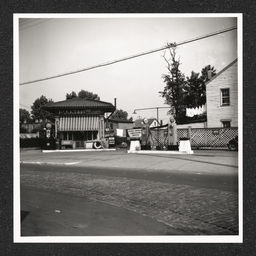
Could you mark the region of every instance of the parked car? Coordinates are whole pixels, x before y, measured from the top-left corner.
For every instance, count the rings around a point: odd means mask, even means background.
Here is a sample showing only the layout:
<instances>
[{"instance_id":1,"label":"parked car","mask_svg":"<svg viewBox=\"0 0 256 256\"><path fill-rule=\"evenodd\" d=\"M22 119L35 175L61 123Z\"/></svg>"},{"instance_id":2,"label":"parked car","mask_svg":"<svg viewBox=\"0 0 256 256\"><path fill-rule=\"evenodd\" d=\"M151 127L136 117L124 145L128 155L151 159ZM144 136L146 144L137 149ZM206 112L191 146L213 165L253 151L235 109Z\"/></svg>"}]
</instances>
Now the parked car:
<instances>
[{"instance_id":1,"label":"parked car","mask_svg":"<svg viewBox=\"0 0 256 256\"><path fill-rule=\"evenodd\" d=\"M230 140L227 145L230 151L237 151L238 149L238 136L236 136L236 137Z\"/></svg>"}]
</instances>

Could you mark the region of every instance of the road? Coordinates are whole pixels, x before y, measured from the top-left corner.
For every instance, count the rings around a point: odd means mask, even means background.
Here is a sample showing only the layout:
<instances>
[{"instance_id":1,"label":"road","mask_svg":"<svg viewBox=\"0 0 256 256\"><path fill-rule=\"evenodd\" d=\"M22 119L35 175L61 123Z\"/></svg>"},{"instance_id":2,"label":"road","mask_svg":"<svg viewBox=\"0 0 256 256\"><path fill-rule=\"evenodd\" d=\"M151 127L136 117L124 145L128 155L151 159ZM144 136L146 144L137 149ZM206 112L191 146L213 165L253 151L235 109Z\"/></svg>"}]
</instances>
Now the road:
<instances>
[{"instance_id":1,"label":"road","mask_svg":"<svg viewBox=\"0 0 256 256\"><path fill-rule=\"evenodd\" d=\"M37 152L21 154L21 162L20 175L21 185L22 235L178 235L238 235L238 169L236 163L236 156L234 152L215 153L214 157L208 152L201 152L197 155L171 156L145 156L130 156L122 152L97 153L83 154L64 153L60 155L50 155ZM151 164L159 161L158 168Z\"/></svg>"}]
</instances>

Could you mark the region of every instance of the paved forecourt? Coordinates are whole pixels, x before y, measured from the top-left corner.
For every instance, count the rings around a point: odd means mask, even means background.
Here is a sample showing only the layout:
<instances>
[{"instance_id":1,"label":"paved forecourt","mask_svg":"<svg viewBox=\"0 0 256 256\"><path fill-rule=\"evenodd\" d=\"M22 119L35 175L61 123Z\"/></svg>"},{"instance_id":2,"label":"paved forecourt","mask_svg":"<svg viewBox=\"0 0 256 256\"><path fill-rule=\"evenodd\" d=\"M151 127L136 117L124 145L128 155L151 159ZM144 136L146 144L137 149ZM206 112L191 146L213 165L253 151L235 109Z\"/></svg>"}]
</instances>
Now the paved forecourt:
<instances>
[{"instance_id":1,"label":"paved forecourt","mask_svg":"<svg viewBox=\"0 0 256 256\"><path fill-rule=\"evenodd\" d=\"M122 149L107 151L103 150L79 151L53 151L47 152L39 150L35 150L21 151L20 158L21 163L47 164L66 165L92 166L99 167L116 168L139 169L148 170L188 172L205 173L233 174L238 172L238 156L237 152L233 152L222 150L198 150L191 154L185 154L183 153L170 151L172 153L167 153L168 151L160 151L156 152L146 151L138 151L139 153L127 153L129 151Z\"/></svg>"}]
</instances>

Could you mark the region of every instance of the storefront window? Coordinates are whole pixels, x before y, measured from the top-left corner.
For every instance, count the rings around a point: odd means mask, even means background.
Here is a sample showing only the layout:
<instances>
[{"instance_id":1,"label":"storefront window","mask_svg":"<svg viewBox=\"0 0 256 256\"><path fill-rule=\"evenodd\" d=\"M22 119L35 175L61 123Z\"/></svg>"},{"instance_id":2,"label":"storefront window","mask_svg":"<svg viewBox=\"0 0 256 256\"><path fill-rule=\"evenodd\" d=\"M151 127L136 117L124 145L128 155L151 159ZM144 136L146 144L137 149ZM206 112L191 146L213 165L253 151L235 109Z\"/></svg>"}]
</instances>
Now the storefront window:
<instances>
[{"instance_id":1,"label":"storefront window","mask_svg":"<svg viewBox=\"0 0 256 256\"><path fill-rule=\"evenodd\" d=\"M63 135L63 140L68 140L67 137L67 132L64 132Z\"/></svg>"},{"instance_id":2,"label":"storefront window","mask_svg":"<svg viewBox=\"0 0 256 256\"><path fill-rule=\"evenodd\" d=\"M92 140L92 131L88 131L87 134L88 132L88 140Z\"/></svg>"},{"instance_id":3,"label":"storefront window","mask_svg":"<svg viewBox=\"0 0 256 256\"><path fill-rule=\"evenodd\" d=\"M97 138L98 131L93 131L93 140L96 140Z\"/></svg>"}]
</instances>

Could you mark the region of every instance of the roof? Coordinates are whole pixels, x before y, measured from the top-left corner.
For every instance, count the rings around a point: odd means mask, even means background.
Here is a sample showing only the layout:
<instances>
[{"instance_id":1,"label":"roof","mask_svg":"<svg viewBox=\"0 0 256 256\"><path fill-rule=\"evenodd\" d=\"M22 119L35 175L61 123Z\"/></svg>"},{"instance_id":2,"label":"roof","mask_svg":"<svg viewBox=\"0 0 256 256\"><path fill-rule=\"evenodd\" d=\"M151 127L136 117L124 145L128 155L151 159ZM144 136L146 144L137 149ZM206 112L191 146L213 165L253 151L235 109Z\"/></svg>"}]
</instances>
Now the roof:
<instances>
[{"instance_id":1,"label":"roof","mask_svg":"<svg viewBox=\"0 0 256 256\"><path fill-rule=\"evenodd\" d=\"M143 123L143 119L138 119L134 121L134 126L137 127L141 127L142 123ZM157 122L157 119L155 118L149 118L148 121L149 126L156 120Z\"/></svg>"},{"instance_id":2,"label":"roof","mask_svg":"<svg viewBox=\"0 0 256 256\"><path fill-rule=\"evenodd\" d=\"M68 100L51 103L44 105L44 108L48 110L67 109L103 109L113 111L115 110L115 106L110 103L102 101L94 100L90 100L83 98L77 98L79 97L75 98L69 99Z\"/></svg>"},{"instance_id":3,"label":"roof","mask_svg":"<svg viewBox=\"0 0 256 256\"><path fill-rule=\"evenodd\" d=\"M236 63L238 59L237 58L229 64L220 71L218 73L205 83L206 85L215 79L221 74L229 68L234 64Z\"/></svg>"}]
</instances>

